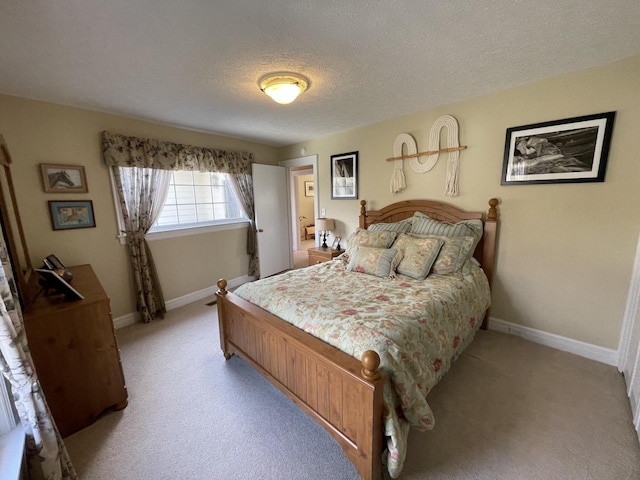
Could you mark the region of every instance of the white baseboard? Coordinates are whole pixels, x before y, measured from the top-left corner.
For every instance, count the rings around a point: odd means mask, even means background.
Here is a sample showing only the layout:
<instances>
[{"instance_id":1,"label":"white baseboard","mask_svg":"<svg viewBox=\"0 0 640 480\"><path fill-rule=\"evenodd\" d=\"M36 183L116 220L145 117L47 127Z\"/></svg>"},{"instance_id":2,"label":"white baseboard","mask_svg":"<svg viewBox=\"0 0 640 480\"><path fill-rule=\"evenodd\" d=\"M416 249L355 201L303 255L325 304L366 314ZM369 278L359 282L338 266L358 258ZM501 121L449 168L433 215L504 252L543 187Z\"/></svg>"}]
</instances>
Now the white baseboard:
<instances>
[{"instance_id":1,"label":"white baseboard","mask_svg":"<svg viewBox=\"0 0 640 480\"><path fill-rule=\"evenodd\" d=\"M613 366L617 366L619 354L618 351L590 344L558 335L527 327L511 323L494 317L489 317L489 330L492 330L522 337L533 342L561 350L603 363Z\"/></svg>"},{"instance_id":2,"label":"white baseboard","mask_svg":"<svg viewBox=\"0 0 640 480\"><path fill-rule=\"evenodd\" d=\"M180 297L166 301L165 304L167 311L169 311L200 300L210 297L214 297L218 288L217 285L213 285L204 289L184 295ZM140 321L140 316L138 312L133 312L120 317L115 318L113 322L116 329L122 328ZM227 287L229 289L233 289L247 282L255 280L255 277L246 275L244 276L229 280Z\"/></svg>"},{"instance_id":3,"label":"white baseboard","mask_svg":"<svg viewBox=\"0 0 640 480\"><path fill-rule=\"evenodd\" d=\"M618 365L619 355L618 351L590 344L558 335L512 323L490 316L489 323L489 330L515 335L537 343L574 354L603 363L614 366ZM203 299L214 296L217 289L217 284L210 287L167 301L166 305L167 311L172 310ZM114 325L116 329L136 323L140 320L138 311L114 319ZM228 281L227 289L233 289L247 282L254 280L256 278L245 275Z\"/></svg>"},{"instance_id":4,"label":"white baseboard","mask_svg":"<svg viewBox=\"0 0 640 480\"><path fill-rule=\"evenodd\" d=\"M114 327L116 329L122 328L131 325L140 321L140 316L138 312L133 312L135 313L130 313L113 319Z\"/></svg>"}]
</instances>

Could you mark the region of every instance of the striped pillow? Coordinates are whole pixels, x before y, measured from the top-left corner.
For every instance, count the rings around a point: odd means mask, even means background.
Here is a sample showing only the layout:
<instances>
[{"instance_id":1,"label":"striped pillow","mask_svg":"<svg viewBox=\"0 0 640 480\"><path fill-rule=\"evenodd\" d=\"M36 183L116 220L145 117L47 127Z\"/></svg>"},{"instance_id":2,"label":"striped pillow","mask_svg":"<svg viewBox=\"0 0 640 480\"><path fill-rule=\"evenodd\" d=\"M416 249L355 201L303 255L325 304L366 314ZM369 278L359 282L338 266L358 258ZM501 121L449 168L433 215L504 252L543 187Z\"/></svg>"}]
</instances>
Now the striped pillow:
<instances>
[{"instance_id":1,"label":"striped pillow","mask_svg":"<svg viewBox=\"0 0 640 480\"><path fill-rule=\"evenodd\" d=\"M380 230L396 232L398 235L402 233L407 233L411 229L412 219L406 219L401 221L393 223L378 223L372 224L366 229L369 231L380 231Z\"/></svg>"},{"instance_id":2,"label":"striped pillow","mask_svg":"<svg viewBox=\"0 0 640 480\"><path fill-rule=\"evenodd\" d=\"M476 244L483 235L483 226L482 221L478 219L470 220L465 220L454 224L433 219L417 211L414 215L410 233L420 235L437 235L451 237L457 237L472 236L476 238Z\"/></svg>"}]
</instances>

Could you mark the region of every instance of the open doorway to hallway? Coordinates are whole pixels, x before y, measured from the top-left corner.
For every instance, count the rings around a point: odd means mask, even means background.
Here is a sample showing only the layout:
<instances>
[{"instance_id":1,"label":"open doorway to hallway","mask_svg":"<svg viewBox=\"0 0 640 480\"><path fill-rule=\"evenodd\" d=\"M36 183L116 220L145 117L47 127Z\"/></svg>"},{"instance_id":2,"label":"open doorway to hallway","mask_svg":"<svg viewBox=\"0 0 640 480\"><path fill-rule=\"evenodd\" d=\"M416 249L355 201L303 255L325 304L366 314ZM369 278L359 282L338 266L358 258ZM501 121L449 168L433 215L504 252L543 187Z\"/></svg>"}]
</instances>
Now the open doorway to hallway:
<instances>
[{"instance_id":1,"label":"open doorway to hallway","mask_svg":"<svg viewBox=\"0 0 640 480\"><path fill-rule=\"evenodd\" d=\"M291 253L292 261L296 268L308 265L308 256L307 248L318 245L317 235L311 233L312 229L305 228L315 224L315 219L319 217L318 186L318 162L317 155L309 155L304 157L296 158L279 162L280 166L286 167L289 175L290 209L289 213L291 226L289 230L291 237L292 252Z\"/></svg>"},{"instance_id":2,"label":"open doorway to hallway","mask_svg":"<svg viewBox=\"0 0 640 480\"><path fill-rule=\"evenodd\" d=\"M300 268L308 266L308 253L307 249L315 246L315 187L313 166L307 166L295 167L290 169L290 176L292 199L291 203L292 207L292 219L293 227L291 230L293 236L292 240L293 252L294 268Z\"/></svg>"}]
</instances>

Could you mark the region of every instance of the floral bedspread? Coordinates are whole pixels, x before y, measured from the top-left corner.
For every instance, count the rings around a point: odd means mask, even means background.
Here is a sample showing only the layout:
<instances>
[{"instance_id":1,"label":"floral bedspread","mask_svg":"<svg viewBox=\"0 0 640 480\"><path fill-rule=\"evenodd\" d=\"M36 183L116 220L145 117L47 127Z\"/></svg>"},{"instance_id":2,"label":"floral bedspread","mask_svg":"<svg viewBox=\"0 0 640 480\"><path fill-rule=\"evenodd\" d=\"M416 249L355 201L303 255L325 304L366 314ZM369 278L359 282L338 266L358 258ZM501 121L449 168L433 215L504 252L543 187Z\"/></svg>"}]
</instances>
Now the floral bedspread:
<instances>
[{"instance_id":1,"label":"floral bedspread","mask_svg":"<svg viewBox=\"0 0 640 480\"><path fill-rule=\"evenodd\" d=\"M434 427L434 415L426 400L427 395L473 338L490 303L489 285L484 273L474 263L471 274L429 275L426 280L416 280L400 275L393 279L384 279L361 273L347 272L341 259L331 261L242 285L234 293L349 354L359 359L366 349L377 351L381 359L381 369L389 379L384 390L384 426L387 439L386 463L391 477L396 478L401 472L407 449L407 440L410 424L424 431Z\"/></svg>"}]
</instances>

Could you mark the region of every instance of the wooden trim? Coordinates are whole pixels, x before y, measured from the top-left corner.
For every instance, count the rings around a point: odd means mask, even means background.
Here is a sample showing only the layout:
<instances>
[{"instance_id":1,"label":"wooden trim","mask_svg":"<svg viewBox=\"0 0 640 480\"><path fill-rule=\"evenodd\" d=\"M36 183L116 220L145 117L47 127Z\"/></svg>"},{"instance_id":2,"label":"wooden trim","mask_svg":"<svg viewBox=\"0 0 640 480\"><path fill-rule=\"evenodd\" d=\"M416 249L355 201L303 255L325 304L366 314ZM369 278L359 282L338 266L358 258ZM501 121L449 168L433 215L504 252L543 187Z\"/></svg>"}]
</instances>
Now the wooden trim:
<instances>
[{"instance_id":1,"label":"wooden trim","mask_svg":"<svg viewBox=\"0 0 640 480\"><path fill-rule=\"evenodd\" d=\"M469 148L466 146L461 146L457 147L453 147L430 151L420 152L413 154L391 157L387 158L386 161L393 161L414 158L442 153L460 151Z\"/></svg>"},{"instance_id":2,"label":"wooden trim","mask_svg":"<svg viewBox=\"0 0 640 480\"><path fill-rule=\"evenodd\" d=\"M12 263L21 305L24 311L29 306L36 292L35 277L33 273L31 261L18 206L10 167L12 160L5 138L0 133L0 170L2 174L0 180L0 209L3 226L7 241L7 246ZM16 241L16 230L19 241L19 245Z\"/></svg>"}]
</instances>

